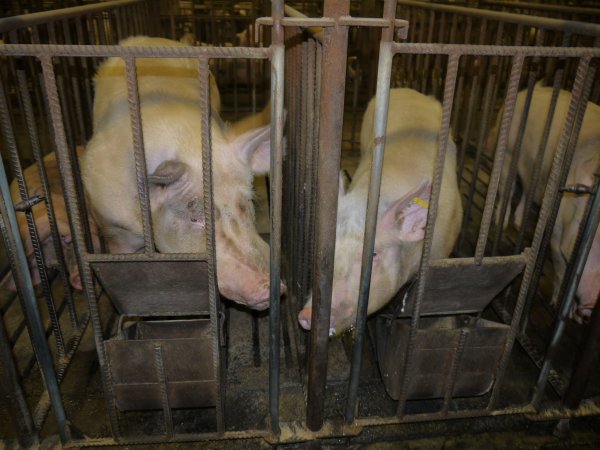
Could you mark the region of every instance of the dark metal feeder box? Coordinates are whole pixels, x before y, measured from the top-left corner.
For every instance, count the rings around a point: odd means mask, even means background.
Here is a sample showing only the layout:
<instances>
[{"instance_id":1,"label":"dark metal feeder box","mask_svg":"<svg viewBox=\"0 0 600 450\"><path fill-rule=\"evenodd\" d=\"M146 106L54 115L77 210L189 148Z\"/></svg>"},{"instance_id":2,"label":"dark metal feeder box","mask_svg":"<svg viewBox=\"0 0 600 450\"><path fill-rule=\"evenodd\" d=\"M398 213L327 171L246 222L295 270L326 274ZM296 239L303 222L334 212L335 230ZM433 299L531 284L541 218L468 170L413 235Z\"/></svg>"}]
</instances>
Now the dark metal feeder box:
<instances>
[{"instance_id":1,"label":"dark metal feeder box","mask_svg":"<svg viewBox=\"0 0 600 450\"><path fill-rule=\"evenodd\" d=\"M384 313L379 315L375 322L375 330L378 364L388 394L397 401L400 397L404 375L406 371L407 399L425 399L444 398L449 390L453 397L479 396L488 392L493 384L497 367L502 355L510 326L477 317L494 298L523 270L528 251L520 255L487 258L477 265L472 258L434 260L429 269L429 280L421 302L419 326L412 343L413 351L408 372L406 366L411 327L411 317L416 299L416 283L410 288L401 292Z\"/></svg>"},{"instance_id":2,"label":"dark metal feeder box","mask_svg":"<svg viewBox=\"0 0 600 450\"><path fill-rule=\"evenodd\" d=\"M184 320L141 320L127 323L122 317L119 326L120 330L118 336L106 342L106 351L115 398L116 407L122 411L148 409L162 409L166 402L170 408L212 407L216 405L217 384L214 371L211 329L211 324L209 318L199 318Z\"/></svg>"}]
</instances>

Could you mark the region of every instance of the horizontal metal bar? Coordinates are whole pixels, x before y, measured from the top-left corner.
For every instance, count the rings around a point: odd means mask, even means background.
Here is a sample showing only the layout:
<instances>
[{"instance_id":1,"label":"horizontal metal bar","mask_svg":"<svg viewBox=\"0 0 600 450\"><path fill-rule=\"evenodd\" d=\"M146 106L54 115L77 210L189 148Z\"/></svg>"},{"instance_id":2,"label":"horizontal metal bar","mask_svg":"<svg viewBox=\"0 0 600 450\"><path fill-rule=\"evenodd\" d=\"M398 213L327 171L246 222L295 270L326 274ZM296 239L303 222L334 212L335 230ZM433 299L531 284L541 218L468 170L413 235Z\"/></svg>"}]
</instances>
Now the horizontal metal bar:
<instances>
[{"instance_id":1,"label":"horizontal metal bar","mask_svg":"<svg viewBox=\"0 0 600 450\"><path fill-rule=\"evenodd\" d=\"M38 56L45 55L71 57L99 57L122 56L151 57L221 58L234 58L269 59L271 54L270 48L221 47L200 47L184 46L180 47L132 46L126 46L112 45L108 46L86 45L29 44L5 44L0 46L0 56Z\"/></svg>"},{"instance_id":2,"label":"horizontal metal bar","mask_svg":"<svg viewBox=\"0 0 600 450\"><path fill-rule=\"evenodd\" d=\"M508 1L485 1L480 2L480 7L497 6L518 9L522 9L539 10L545 12L558 12L568 14L597 15L600 15L600 9L589 7L581 7L569 5L562 5L543 3L520 2Z\"/></svg>"},{"instance_id":3,"label":"horizontal metal bar","mask_svg":"<svg viewBox=\"0 0 600 450\"><path fill-rule=\"evenodd\" d=\"M390 21L395 28L407 28L409 24L408 21L400 19L388 20L380 18L357 18L349 16L340 17L336 24L335 19L324 17L318 18L302 17L297 16L293 17L287 17L281 20L282 26L297 27L320 27L347 26L360 26L385 28L390 27ZM273 19L269 17L263 17L256 20L258 25L263 26L271 26L273 23ZM286 6L286 13L289 11Z\"/></svg>"},{"instance_id":4,"label":"horizontal metal bar","mask_svg":"<svg viewBox=\"0 0 600 450\"><path fill-rule=\"evenodd\" d=\"M173 253L167 254L155 253L151 255L147 255L142 253L133 253L129 254L83 254L85 261L89 263L104 262L140 262L163 261L208 261L209 255L202 253Z\"/></svg>"},{"instance_id":5,"label":"horizontal metal bar","mask_svg":"<svg viewBox=\"0 0 600 450\"><path fill-rule=\"evenodd\" d=\"M117 440L113 438L105 438L73 440L66 446L70 447L139 444L145 444L165 442L194 442L192 441L251 439L261 438L271 444L287 442L299 442L328 437L347 437L359 435L366 427L394 425L405 423L419 423L442 418L442 412L407 415L402 418L395 416L358 418L351 424L346 424L340 421L329 420L325 422L321 430L314 432L309 431L302 422L281 422L282 432L279 436L262 430L228 431L221 433L202 433L176 434L170 439L160 435L150 436L140 436L132 438L122 437ZM486 410L456 411L448 412L445 417L449 419L462 419L523 414L530 420L548 420L572 417L580 417L594 415L600 413L599 399L586 399L577 410L567 410L558 403L549 404L548 408L538 413L531 404L495 410L492 414Z\"/></svg>"},{"instance_id":6,"label":"horizontal metal bar","mask_svg":"<svg viewBox=\"0 0 600 450\"><path fill-rule=\"evenodd\" d=\"M445 54L497 56L515 56L519 55L526 56L555 57L561 57L563 58L588 56L592 58L596 58L600 57L600 48L588 47L571 47L571 48L559 47L507 46L483 45L453 44L410 43L409 43L393 43L392 46L393 53L410 54Z\"/></svg>"},{"instance_id":7,"label":"horizontal metal bar","mask_svg":"<svg viewBox=\"0 0 600 450\"><path fill-rule=\"evenodd\" d=\"M409 0L401 0L397 2L399 6L410 6L430 10L479 18L484 19L531 26L545 29L570 32L579 35L600 36L600 25L596 24L543 17L488 10L431 3Z\"/></svg>"},{"instance_id":8,"label":"horizontal metal bar","mask_svg":"<svg viewBox=\"0 0 600 450\"><path fill-rule=\"evenodd\" d=\"M33 13L9 17L0 19L0 32L6 32L29 27L40 24L46 24L50 22L63 20L68 18L77 17L124 7L132 5L145 3L145 0L120 0L110 2L93 4Z\"/></svg>"}]
</instances>

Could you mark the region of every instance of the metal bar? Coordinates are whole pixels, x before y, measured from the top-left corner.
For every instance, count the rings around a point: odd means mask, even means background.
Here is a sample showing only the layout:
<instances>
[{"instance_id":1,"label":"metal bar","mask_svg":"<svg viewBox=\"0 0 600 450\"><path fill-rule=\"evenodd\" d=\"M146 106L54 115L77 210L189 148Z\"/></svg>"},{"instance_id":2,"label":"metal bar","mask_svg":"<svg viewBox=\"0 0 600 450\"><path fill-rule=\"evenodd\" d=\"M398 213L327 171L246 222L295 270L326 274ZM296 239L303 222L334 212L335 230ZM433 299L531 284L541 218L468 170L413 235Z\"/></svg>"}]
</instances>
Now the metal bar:
<instances>
[{"instance_id":1,"label":"metal bar","mask_svg":"<svg viewBox=\"0 0 600 450\"><path fill-rule=\"evenodd\" d=\"M555 57L585 57L594 58L600 56L600 49L593 47L572 47L568 48L560 47L507 46L483 45L445 44L417 43L392 43L392 49L395 53L404 54L410 53L419 54L433 54L462 55L513 56L521 55L526 56ZM2 47L0 47L0 54L2 54ZM8 43L5 47L10 47Z\"/></svg>"},{"instance_id":2,"label":"metal bar","mask_svg":"<svg viewBox=\"0 0 600 450\"><path fill-rule=\"evenodd\" d=\"M26 316L32 344L45 385L51 399L53 410L61 441L66 442L68 438L66 416L63 405L50 351L46 340L42 322L39 313L30 273L27 269L28 265L22 242L19 235L17 221L11 199L8 181L3 163L0 157L0 191L2 195L2 201L0 201L0 220L2 232L14 279L24 306L24 312ZM7 114L8 108L3 84L0 78L0 118L3 130L8 130L10 127Z\"/></svg>"},{"instance_id":3,"label":"metal bar","mask_svg":"<svg viewBox=\"0 0 600 450\"><path fill-rule=\"evenodd\" d=\"M313 295L310 341L310 357L308 362L307 427L313 431L322 428L324 418L325 390L327 366L327 356L330 320L338 193L338 174L340 165L345 85L345 71L339 67L346 67L348 27L327 28L324 33L323 64L321 74L321 93L328 96L320 102L319 139L319 147L317 177L317 206L315 230L315 257L313 269L314 276L312 289ZM324 14L335 18L349 13L350 0L330 1L324 2Z\"/></svg>"},{"instance_id":4,"label":"metal bar","mask_svg":"<svg viewBox=\"0 0 600 450\"><path fill-rule=\"evenodd\" d=\"M213 366L214 374L217 386L216 395L216 406L217 430L222 433L225 429L224 416L224 382L223 375L224 363L222 359L222 346L220 330L219 308L220 304L217 289L216 247L214 223L214 207L213 202L214 196L213 187L211 126L212 120L212 115L210 93L210 75L208 59L200 58L198 67L199 76L202 142L203 188L204 196L204 212L209 214L205 221L206 225L205 232L208 267L209 299L212 338ZM154 254L153 259L158 255Z\"/></svg>"},{"instance_id":5,"label":"metal bar","mask_svg":"<svg viewBox=\"0 0 600 450\"><path fill-rule=\"evenodd\" d=\"M17 437L19 444L22 448L29 448L38 440L37 435L32 418L23 389L20 383L20 377L15 364L4 326L3 320L0 317L0 394L8 405L8 410L10 418L17 433Z\"/></svg>"},{"instance_id":6,"label":"metal bar","mask_svg":"<svg viewBox=\"0 0 600 450\"><path fill-rule=\"evenodd\" d=\"M73 244L78 266L83 284L83 291L88 301L94 334L105 395L107 399L109 414L113 436L118 438L120 434L117 417L115 412L114 395L110 381L110 371L106 362L106 355L103 343L103 335L97 305L92 274L89 264L85 263L84 257L86 248L82 221L76 196L75 181L71 171L72 163L67 146L66 137L64 129L56 81L51 55L40 56L44 79L44 83L56 147L58 165L65 201L69 214L69 224L73 234Z\"/></svg>"},{"instance_id":7,"label":"metal bar","mask_svg":"<svg viewBox=\"0 0 600 450\"><path fill-rule=\"evenodd\" d=\"M173 423L171 410L168 393L168 382L165 371L163 360L162 348L160 344L154 345L154 361L161 397L161 402L163 411L165 430L165 435L170 439L173 435Z\"/></svg>"},{"instance_id":8,"label":"metal bar","mask_svg":"<svg viewBox=\"0 0 600 450\"><path fill-rule=\"evenodd\" d=\"M453 357L450 372L450 377L446 380L444 400L441 412L448 414L450 403L458 374L458 371L467 340L469 336L470 330L469 328L461 328L457 344Z\"/></svg>"},{"instance_id":9,"label":"metal bar","mask_svg":"<svg viewBox=\"0 0 600 450\"><path fill-rule=\"evenodd\" d=\"M147 176L147 172L142 125L141 120L140 101L138 85L136 63L133 57L124 58L127 84L128 102L132 133L138 196L140 204L142 219L142 226L144 241L144 253L150 256L154 254L155 250L150 207L150 200Z\"/></svg>"},{"instance_id":10,"label":"metal bar","mask_svg":"<svg viewBox=\"0 0 600 450\"><path fill-rule=\"evenodd\" d=\"M64 340L60 326L59 319L54 306L54 299L52 294L38 232L32 210L28 210L26 214L27 225L38 271L40 276L44 299L45 299L59 356L62 357L65 353ZM16 177L20 198L25 202L29 200L28 192L20 162L14 134L4 126L3 127L6 142L9 149L10 163ZM35 155L35 143L36 139L30 100L28 87L22 70L17 70L17 80L22 101L22 105L28 127L29 135ZM47 200L49 197L49 190L44 191ZM36 156L40 157L38 145ZM38 159L38 167L43 164ZM60 245L60 239L54 243ZM48 221L52 218L49 214ZM40 171L40 181L42 176Z\"/></svg>"},{"instance_id":11,"label":"metal bar","mask_svg":"<svg viewBox=\"0 0 600 450\"><path fill-rule=\"evenodd\" d=\"M554 157L544 199L541 206L540 216L535 229L530 255L524 271L521 286L514 309L510 330L507 337L503 354L496 373L496 379L487 408L489 410L493 409L498 399L500 388L500 383L507 368L510 355L514 341L519 331L517 326L520 320L536 261L540 251L541 243L547 224L550 211L557 195L561 170L569 139L577 110L575 101L580 97L590 60L588 57L582 57L579 62L573 92L573 96L565 122L557 150Z\"/></svg>"},{"instance_id":12,"label":"metal bar","mask_svg":"<svg viewBox=\"0 0 600 450\"><path fill-rule=\"evenodd\" d=\"M588 334L586 338L584 346L580 349L573 373L569 384L563 398L563 403L570 409L576 409L580 404L593 374L593 365L598 359L600 352L600 307L594 307L588 327ZM591 225L600 223L598 219L600 208L594 210L594 216L590 221ZM596 306L600 303L597 298Z\"/></svg>"},{"instance_id":13,"label":"metal bar","mask_svg":"<svg viewBox=\"0 0 600 450\"><path fill-rule=\"evenodd\" d=\"M444 90L442 116L438 144L438 150L434 170L429 208L417 283L417 294L411 319L411 324L405 362L404 372L402 378L402 386L397 409L397 415L403 417L408 394L408 376L412 362L416 337L419 325L421 304L423 299L428 276L433 236L437 214L444 165L450 131L450 119L459 63L459 55L451 55L448 60Z\"/></svg>"},{"instance_id":14,"label":"metal bar","mask_svg":"<svg viewBox=\"0 0 600 450\"><path fill-rule=\"evenodd\" d=\"M99 45L35 44L5 44L0 47L0 55L42 56L40 55L95 57L108 57L112 56L125 57L129 56L142 57L171 57L192 58L203 57L227 59L239 58L265 59L270 57L271 50L267 48L194 46L171 47L139 46Z\"/></svg>"},{"instance_id":15,"label":"metal bar","mask_svg":"<svg viewBox=\"0 0 600 450\"><path fill-rule=\"evenodd\" d=\"M506 97L504 104L504 111L499 132L498 146L496 151L491 175L486 197L483 215L481 222L475 253L475 264L482 264L494 210L496 196L497 194L507 146L508 142L508 136L515 106L518 88L524 61L524 56L517 56L513 60Z\"/></svg>"},{"instance_id":16,"label":"metal bar","mask_svg":"<svg viewBox=\"0 0 600 450\"><path fill-rule=\"evenodd\" d=\"M520 14L516 14L473 8L453 6L449 5L408 0L399 0L398 4L404 6L415 6L426 10L441 11L468 16L503 22L505 23L522 24L550 30L563 31L568 31L578 34L596 36L600 34L600 25L590 23L573 21L568 21L557 19Z\"/></svg>"},{"instance_id":17,"label":"metal bar","mask_svg":"<svg viewBox=\"0 0 600 450\"><path fill-rule=\"evenodd\" d=\"M543 397L546 381L553 361L557 352L557 347L565 328L571 306L575 298L577 288L600 221L600 198L598 194L600 187L600 177L596 176L591 203L586 212L585 225L576 242L578 252L575 257L572 268L568 273L568 279L565 285L565 293L548 347L543 365L539 375L532 400L533 405L539 405ZM567 128L569 116L567 116L561 137L561 145L566 138L570 140L560 179L560 185L564 184L571 162L587 105L587 101L591 90L591 81L596 71L592 69L583 88L574 84L571 102L569 106L569 114L573 108L579 107L576 119L571 122L571 127ZM551 220L547 229L547 235L550 233L558 212L560 200L553 204L553 209L550 214ZM570 136L565 136L570 129Z\"/></svg>"},{"instance_id":18,"label":"metal bar","mask_svg":"<svg viewBox=\"0 0 600 450\"><path fill-rule=\"evenodd\" d=\"M271 135L270 182L270 276L270 295L269 318L270 331L269 348L269 406L272 432L277 435L280 431L279 422L280 325L281 247L282 189L283 137L284 116L283 105L284 98L285 60L284 34L281 22L284 12L283 0L277 0L272 2L273 27L272 31L271 86L271 116L272 120Z\"/></svg>"},{"instance_id":19,"label":"metal bar","mask_svg":"<svg viewBox=\"0 0 600 450\"><path fill-rule=\"evenodd\" d=\"M58 21L66 19L96 12L101 12L115 8L120 8L138 3L142 3L146 0L119 0L117 1L107 2L61 9L57 9L3 18L0 19L0 33L7 32L14 29L19 29L41 24L45 24L52 21Z\"/></svg>"},{"instance_id":20,"label":"metal bar","mask_svg":"<svg viewBox=\"0 0 600 450\"><path fill-rule=\"evenodd\" d=\"M376 100L374 120L374 137L370 178L366 212L361 264L361 270L354 340L352 362L348 386L348 393L345 416L346 423L350 423L354 420L365 334L375 241L375 237L382 175L386 133L393 54L390 50L390 42L394 36L387 30L383 30L379 53ZM395 14L396 4L395 0L387 0L384 5L384 17L389 17Z\"/></svg>"},{"instance_id":21,"label":"metal bar","mask_svg":"<svg viewBox=\"0 0 600 450\"><path fill-rule=\"evenodd\" d=\"M517 9L524 9L537 10L545 12L558 12L567 14L596 15L600 15L600 11L596 8L575 6L571 5L564 5L550 4L545 2L543 3L539 3L512 1L499 1L481 0L480 3L483 7L492 6L507 7Z\"/></svg>"},{"instance_id":22,"label":"metal bar","mask_svg":"<svg viewBox=\"0 0 600 450\"><path fill-rule=\"evenodd\" d=\"M101 262L125 262L138 261L142 262L159 261L208 261L210 257L209 253L167 253L163 254L159 253L154 253L152 256L141 253L119 254L110 254L106 253L102 254L95 254L83 253L82 256L84 257L86 262L94 263Z\"/></svg>"}]
</instances>

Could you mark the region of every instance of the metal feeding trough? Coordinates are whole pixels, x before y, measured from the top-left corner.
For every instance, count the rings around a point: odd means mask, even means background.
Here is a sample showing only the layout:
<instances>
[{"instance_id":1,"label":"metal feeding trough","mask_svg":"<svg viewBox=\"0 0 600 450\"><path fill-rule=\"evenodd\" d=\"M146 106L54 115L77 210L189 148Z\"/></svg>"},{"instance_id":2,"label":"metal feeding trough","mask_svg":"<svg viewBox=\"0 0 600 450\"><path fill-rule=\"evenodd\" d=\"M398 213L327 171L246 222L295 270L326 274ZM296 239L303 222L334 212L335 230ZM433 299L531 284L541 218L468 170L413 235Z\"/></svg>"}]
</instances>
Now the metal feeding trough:
<instances>
[{"instance_id":1,"label":"metal feeding trough","mask_svg":"<svg viewBox=\"0 0 600 450\"><path fill-rule=\"evenodd\" d=\"M211 323L209 319L138 321L123 329L123 325L127 321L120 320L120 331L118 337L106 341L107 356L110 369L116 405L119 410L160 409L164 407L165 402L172 408L186 408L215 406L217 390L212 353Z\"/></svg>"},{"instance_id":2,"label":"metal feeding trough","mask_svg":"<svg viewBox=\"0 0 600 450\"><path fill-rule=\"evenodd\" d=\"M204 261L134 261L96 262L91 264L94 273L120 314L118 335L104 342L116 406L120 411L135 410L207 407L216 406L218 394L218 382L215 372L213 349L213 327L210 320L208 263Z\"/></svg>"},{"instance_id":3,"label":"metal feeding trough","mask_svg":"<svg viewBox=\"0 0 600 450\"><path fill-rule=\"evenodd\" d=\"M428 282L421 305L421 317L413 344L413 354L411 360L410 377L407 381L407 399L426 399L443 398L449 388L453 397L477 396L485 394L493 385L496 368L501 357L510 326L466 314L479 314L525 267L527 252L517 256L485 258L481 264L475 264L472 258L439 260L431 263ZM416 294L414 285L398 296L384 313L379 315L375 322L375 331L378 363L387 392L395 401L400 398L410 336L411 320ZM456 375L453 386L447 386L454 370Z\"/></svg>"},{"instance_id":4,"label":"metal feeding trough","mask_svg":"<svg viewBox=\"0 0 600 450\"><path fill-rule=\"evenodd\" d=\"M156 316L177 316L209 313L208 272L208 264L204 261L129 261L125 262L111 262L93 263L92 268L96 276L113 303L119 314L147 317Z\"/></svg>"}]
</instances>

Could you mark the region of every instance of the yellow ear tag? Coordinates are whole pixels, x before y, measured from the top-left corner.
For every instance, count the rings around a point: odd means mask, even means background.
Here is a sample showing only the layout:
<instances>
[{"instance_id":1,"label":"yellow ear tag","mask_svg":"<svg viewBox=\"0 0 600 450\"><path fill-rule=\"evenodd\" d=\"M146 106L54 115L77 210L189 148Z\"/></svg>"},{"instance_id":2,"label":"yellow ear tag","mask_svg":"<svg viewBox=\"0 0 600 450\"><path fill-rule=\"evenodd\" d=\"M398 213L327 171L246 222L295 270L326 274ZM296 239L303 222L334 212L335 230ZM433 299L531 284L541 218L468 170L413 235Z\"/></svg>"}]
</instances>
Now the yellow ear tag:
<instances>
[{"instance_id":1,"label":"yellow ear tag","mask_svg":"<svg viewBox=\"0 0 600 450\"><path fill-rule=\"evenodd\" d=\"M428 209L429 206L427 202L424 200L418 197L414 197L412 201L412 203L420 206L426 209Z\"/></svg>"}]
</instances>

